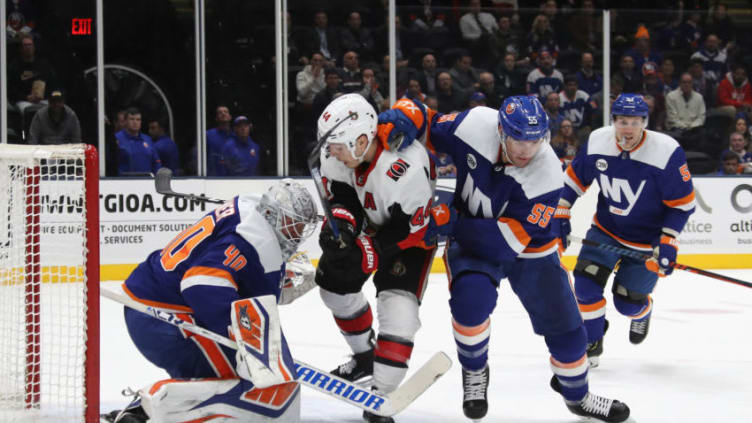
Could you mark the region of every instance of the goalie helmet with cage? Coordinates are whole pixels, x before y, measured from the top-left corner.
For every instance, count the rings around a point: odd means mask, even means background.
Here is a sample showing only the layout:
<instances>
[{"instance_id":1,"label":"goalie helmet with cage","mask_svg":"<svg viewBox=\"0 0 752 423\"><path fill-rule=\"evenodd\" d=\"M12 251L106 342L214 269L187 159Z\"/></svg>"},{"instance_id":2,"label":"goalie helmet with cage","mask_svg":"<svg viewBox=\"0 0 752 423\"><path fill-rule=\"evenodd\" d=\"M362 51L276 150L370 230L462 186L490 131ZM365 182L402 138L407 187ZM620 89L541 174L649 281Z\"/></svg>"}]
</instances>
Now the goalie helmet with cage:
<instances>
[{"instance_id":1,"label":"goalie helmet with cage","mask_svg":"<svg viewBox=\"0 0 752 423\"><path fill-rule=\"evenodd\" d=\"M269 224L273 227L286 261L295 252L299 244L313 233L318 219L316 204L308 190L300 184L286 177L272 186L261 197L257 209L265 218Z\"/></svg>"},{"instance_id":2,"label":"goalie helmet with cage","mask_svg":"<svg viewBox=\"0 0 752 423\"><path fill-rule=\"evenodd\" d=\"M358 162L362 162L368 149L376 136L378 116L373 107L361 94L352 93L340 96L331 102L322 113L318 120L317 126L319 139L325 136L327 144L344 144ZM369 139L366 147L360 155L356 154L357 139L363 134Z\"/></svg>"}]
</instances>

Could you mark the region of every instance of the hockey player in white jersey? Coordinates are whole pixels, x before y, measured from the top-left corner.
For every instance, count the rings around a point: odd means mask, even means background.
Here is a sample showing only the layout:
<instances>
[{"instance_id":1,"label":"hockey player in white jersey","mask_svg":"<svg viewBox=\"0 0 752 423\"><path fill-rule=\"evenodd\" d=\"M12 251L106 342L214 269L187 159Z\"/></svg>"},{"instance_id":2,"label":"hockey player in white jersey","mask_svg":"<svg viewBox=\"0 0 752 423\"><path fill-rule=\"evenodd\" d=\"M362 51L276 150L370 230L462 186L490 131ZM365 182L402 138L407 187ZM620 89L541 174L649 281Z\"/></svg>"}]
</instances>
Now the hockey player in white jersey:
<instances>
[{"instance_id":1,"label":"hockey player in white jersey","mask_svg":"<svg viewBox=\"0 0 752 423\"><path fill-rule=\"evenodd\" d=\"M588 334L588 355L591 366L596 368L603 350L603 336L608 327L603 291L611 274L617 266L612 289L614 305L619 312L631 319L629 339L632 344L640 344L647 335L653 307L652 294L659 276L666 276L672 272L678 249L678 237L694 208L694 190L684 151L674 139L667 135L646 129L649 111L641 95L622 93L612 105L613 124L591 132L588 142L580 151L566 170L565 186L555 215L561 226L561 233L564 243L571 230L569 222L570 209L576 199L584 193L593 181L597 181L600 191L592 227L587 231L586 238L601 243L653 254L654 258L645 262L583 244L574 271L576 295Z\"/></svg>"},{"instance_id":2,"label":"hockey player in white jersey","mask_svg":"<svg viewBox=\"0 0 752 423\"><path fill-rule=\"evenodd\" d=\"M586 353L586 333L566 271L560 264L558 228L551 223L563 184L563 176L558 159L549 144L549 120L536 97L514 96L506 99L499 110L479 106L463 112L443 115L432 111L419 103L404 99L379 116L379 135L387 144L400 133L408 134L402 144L414 138L423 139L438 151L450 155L457 168L457 181L452 205L458 216L448 239L445 256L449 281L452 328L462 369L463 411L467 418L476 420L484 417L488 409L487 391L490 373L488 361L492 314L497 305L498 287L505 278L525 308L535 333L543 336L550 355L549 363L554 374L549 385L563 397L565 404L572 413L609 422L623 422L631 413L625 403L590 393ZM426 125L415 124L426 120Z\"/></svg>"},{"instance_id":3,"label":"hockey player in white jersey","mask_svg":"<svg viewBox=\"0 0 752 423\"><path fill-rule=\"evenodd\" d=\"M209 421L298 422L300 418L300 392L294 363L277 318L276 302L287 303L315 286L313 273L300 285L285 285L286 262L304 239L312 234L318 219L314 199L303 186L289 179L276 182L263 196L243 195L231 199L176 236L164 249L155 251L127 277L122 289L131 299L224 336L231 336L238 344L237 352L213 340L174 326L150 316L126 307L125 320L131 340L147 360L166 371L170 378L152 383L143 388L128 408L101 416L103 422L127 423Z\"/></svg>"},{"instance_id":4,"label":"hockey player in white jersey","mask_svg":"<svg viewBox=\"0 0 752 423\"><path fill-rule=\"evenodd\" d=\"M322 176L340 238L336 238L327 222L323 224L320 241L323 253L317 269L316 279L323 302L332 311L336 324L354 353L351 360L331 372L348 380L358 380L372 375L371 386L376 390L387 393L395 390L406 374L416 332L420 326L418 308L425 290L435 247L427 247L423 241L436 177L435 168L425 148L418 143L399 153L385 150L376 138L377 114L371 105L359 94L346 94L332 101L318 119L319 139L337 125L320 150ZM360 289L373 272L377 293L378 337L373 336L371 307ZM364 419L370 422L392 422L393 418L378 416L364 411Z\"/></svg>"}]
</instances>

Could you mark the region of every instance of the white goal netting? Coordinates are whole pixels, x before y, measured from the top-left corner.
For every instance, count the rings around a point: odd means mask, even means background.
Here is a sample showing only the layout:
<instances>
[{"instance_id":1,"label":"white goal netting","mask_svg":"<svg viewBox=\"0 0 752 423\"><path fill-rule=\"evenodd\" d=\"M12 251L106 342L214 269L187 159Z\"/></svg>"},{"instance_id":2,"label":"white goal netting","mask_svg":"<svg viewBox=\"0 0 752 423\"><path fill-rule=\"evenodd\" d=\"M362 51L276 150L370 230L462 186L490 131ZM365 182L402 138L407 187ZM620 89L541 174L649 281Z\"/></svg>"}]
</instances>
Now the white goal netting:
<instances>
[{"instance_id":1,"label":"white goal netting","mask_svg":"<svg viewBox=\"0 0 752 423\"><path fill-rule=\"evenodd\" d=\"M91 266L98 267L98 252L92 257L86 236L98 233L98 214L95 199L93 213L87 195L87 177L96 179L96 172L91 173L91 148L83 145L45 146L0 145L0 422L86 422L87 408L99 404L86 396L98 396L98 374L92 374L92 352L98 354L98 302L92 303L92 287L98 283L97 273L91 273Z\"/></svg>"}]
</instances>

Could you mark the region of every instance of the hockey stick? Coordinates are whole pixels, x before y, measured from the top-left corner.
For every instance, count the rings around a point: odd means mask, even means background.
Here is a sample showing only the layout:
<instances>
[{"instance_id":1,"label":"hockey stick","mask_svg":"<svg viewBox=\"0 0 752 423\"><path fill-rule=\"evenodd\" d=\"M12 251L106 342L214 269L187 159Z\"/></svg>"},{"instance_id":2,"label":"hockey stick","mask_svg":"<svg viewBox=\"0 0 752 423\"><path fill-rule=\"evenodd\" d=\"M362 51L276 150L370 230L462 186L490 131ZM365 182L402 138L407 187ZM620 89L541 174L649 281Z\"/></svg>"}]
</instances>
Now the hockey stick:
<instances>
[{"instance_id":1,"label":"hockey stick","mask_svg":"<svg viewBox=\"0 0 752 423\"><path fill-rule=\"evenodd\" d=\"M325 216L334 236L343 244L340 235L339 230L336 225L331 211L331 207L327 197L327 193L320 171L320 152L326 141L333 131L343 123L351 119L357 119L357 113L351 112L348 116L336 124L321 137L307 159L308 166L321 201Z\"/></svg>"},{"instance_id":2,"label":"hockey stick","mask_svg":"<svg viewBox=\"0 0 752 423\"><path fill-rule=\"evenodd\" d=\"M569 235L568 240L612 252L639 260L646 261L654 257L652 256L628 249L602 243ZM675 269L683 270L704 276L750 288L752 288L752 283L694 267L674 262L669 265Z\"/></svg>"},{"instance_id":3,"label":"hockey stick","mask_svg":"<svg viewBox=\"0 0 752 423\"><path fill-rule=\"evenodd\" d=\"M219 204L223 204L225 201L223 200L200 196L194 194L182 193L177 193L171 189L172 171L168 168L163 168L165 167L159 169L155 177L155 188L157 193L168 196L180 197L196 201Z\"/></svg>"},{"instance_id":4,"label":"hockey stick","mask_svg":"<svg viewBox=\"0 0 752 423\"><path fill-rule=\"evenodd\" d=\"M451 361L445 353L440 351L435 354L406 381L393 392L386 394L379 394L369 390L365 390L358 385L333 375L299 360L295 360L295 364L298 375L298 383L377 415L384 416L392 416L402 411L424 392L451 367ZM159 310L140 303L125 295L108 290L102 288L101 295L125 306L182 329L212 340L229 348L237 349L236 342L202 327L185 321L179 318L175 314Z\"/></svg>"}]
</instances>

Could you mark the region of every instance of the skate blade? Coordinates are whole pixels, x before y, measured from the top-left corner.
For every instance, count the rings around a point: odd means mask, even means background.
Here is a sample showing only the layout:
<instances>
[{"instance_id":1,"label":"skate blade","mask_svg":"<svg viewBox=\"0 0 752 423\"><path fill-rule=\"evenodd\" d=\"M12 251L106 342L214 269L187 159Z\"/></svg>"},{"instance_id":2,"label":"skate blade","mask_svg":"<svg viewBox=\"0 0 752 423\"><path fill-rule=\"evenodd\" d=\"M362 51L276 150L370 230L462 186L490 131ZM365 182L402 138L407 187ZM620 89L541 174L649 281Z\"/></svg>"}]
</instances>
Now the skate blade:
<instances>
[{"instance_id":1,"label":"skate blade","mask_svg":"<svg viewBox=\"0 0 752 423\"><path fill-rule=\"evenodd\" d=\"M372 386L373 376L369 375L353 381L351 382L365 389L370 390Z\"/></svg>"}]
</instances>

